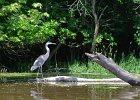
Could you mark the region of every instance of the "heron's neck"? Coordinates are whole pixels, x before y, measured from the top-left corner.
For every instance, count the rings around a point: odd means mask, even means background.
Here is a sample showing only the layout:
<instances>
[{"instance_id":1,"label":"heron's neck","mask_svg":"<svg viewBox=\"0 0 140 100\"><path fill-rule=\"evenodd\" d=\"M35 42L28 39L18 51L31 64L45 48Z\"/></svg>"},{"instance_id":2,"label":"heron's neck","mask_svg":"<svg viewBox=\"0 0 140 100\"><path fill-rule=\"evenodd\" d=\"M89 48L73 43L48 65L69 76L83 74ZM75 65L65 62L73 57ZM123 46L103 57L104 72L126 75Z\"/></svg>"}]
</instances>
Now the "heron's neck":
<instances>
[{"instance_id":1,"label":"heron's neck","mask_svg":"<svg viewBox=\"0 0 140 100\"><path fill-rule=\"evenodd\" d=\"M46 46L46 51L47 51L45 55L47 56L48 54L48 57L50 53L50 49L47 47Z\"/></svg>"}]
</instances>

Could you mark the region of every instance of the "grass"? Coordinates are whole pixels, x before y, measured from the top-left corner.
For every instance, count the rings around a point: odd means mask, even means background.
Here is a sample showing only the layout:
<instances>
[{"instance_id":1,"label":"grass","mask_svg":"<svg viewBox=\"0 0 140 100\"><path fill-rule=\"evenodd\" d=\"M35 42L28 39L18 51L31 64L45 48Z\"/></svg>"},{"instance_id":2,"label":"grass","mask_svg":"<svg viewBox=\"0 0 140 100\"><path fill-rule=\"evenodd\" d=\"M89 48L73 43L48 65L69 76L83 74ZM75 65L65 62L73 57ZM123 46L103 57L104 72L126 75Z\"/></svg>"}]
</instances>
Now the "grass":
<instances>
[{"instance_id":1,"label":"grass","mask_svg":"<svg viewBox=\"0 0 140 100\"><path fill-rule=\"evenodd\" d=\"M140 58L137 58L131 54L129 56L123 57L122 58L119 63L120 66L122 66L122 68L132 73L139 74L140 74Z\"/></svg>"},{"instance_id":2,"label":"grass","mask_svg":"<svg viewBox=\"0 0 140 100\"><path fill-rule=\"evenodd\" d=\"M109 75L113 73L111 73L107 70L103 68L103 67L98 64L94 63L96 62L89 61L87 66L85 63L80 64L82 63L78 62L76 62L70 65L69 66L70 73L86 73L90 74L91 73L95 75ZM130 73L139 74L140 74L140 58L135 57L133 54L131 54L127 56L122 55L122 59L121 57L120 62L116 62L117 64L125 70L129 71Z\"/></svg>"},{"instance_id":3,"label":"grass","mask_svg":"<svg viewBox=\"0 0 140 100\"><path fill-rule=\"evenodd\" d=\"M0 73L0 77L10 77L8 78L12 77L16 77L14 78L19 77L36 77L36 73Z\"/></svg>"},{"instance_id":4,"label":"grass","mask_svg":"<svg viewBox=\"0 0 140 100\"><path fill-rule=\"evenodd\" d=\"M98 75L103 73L105 75L110 74L108 71L99 65L93 62L88 62L88 65L87 65L84 63L74 62L76 63L74 63L70 65L69 64L69 69L70 73L74 74L79 73L91 74Z\"/></svg>"},{"instance_id":5,"label":"grass","mask_svg":"<svg viewBox=\"0 0 140 100\"><path fill-rule=\"evenodd\" d=\"M96 62L89 61L88 64L82 62L76 61L72 62L74 63L62 64L60 64L61 68L63 68L67 70L68 71L64 71L60 72L62 71L59 72L59 71L56 72L48 71L46 74L44 69L44 74L45 72L44 76L46 77L50 76L63 75L68 75L77 77L92 78L100 78L105 76L106 77L115 77L114 75L107 70L105 69L101 66L95 63ZM131 54L131 55L124 57L126 56L122 56L122 59L121 57L120 62L117 62L118 65L124 69L132 73L136 74L140 74L140 58L136 58L135 56ZM36 73L0 73L0 77L9 77L7 78L14 77L25 77L23 78L28 77L26 78L31 77L36 77ZM59 70L59 66L57 66L58 68Z\"/></svg>"}]
</instances>

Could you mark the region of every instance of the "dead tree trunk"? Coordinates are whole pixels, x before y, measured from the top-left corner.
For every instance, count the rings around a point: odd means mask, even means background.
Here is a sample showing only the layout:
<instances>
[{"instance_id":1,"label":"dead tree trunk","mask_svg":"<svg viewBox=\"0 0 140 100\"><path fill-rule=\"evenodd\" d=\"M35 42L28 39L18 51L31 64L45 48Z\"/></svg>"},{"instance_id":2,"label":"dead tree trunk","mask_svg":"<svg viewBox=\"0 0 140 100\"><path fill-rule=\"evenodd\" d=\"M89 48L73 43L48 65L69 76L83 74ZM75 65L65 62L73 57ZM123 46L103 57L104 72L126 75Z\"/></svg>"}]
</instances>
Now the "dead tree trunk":
<instances>
[{"instance_id":1,"label":"dead tree trunk","mask_svg":"<svg viewBox=\"0 0 140 100\"><path fill-rule=\"evenodd\" d=\"M92 6L92 14L94 18L94 24L95 26L94 27L93 40L90 52L93 53L95 52L96 45L97 41L96 40L98 36L99 32L100 25L100 21L103 14L107 7L106 5L102 11L99 16L97 16L96 9L96 0L92 0L91 2Z\"/></svg>"},{"instance_id":2,"label":"dead tree trunk","mask_svg":"<svg viewBox=\"0 0 140 100\"><path fill-rule=\"evenodd\" d=\"M103 67L108 70L119 78L133 86L140 86L140 78L132 74L127 71L124 70L120 67L111 59L106 57L102 54L101 53L97 53L93 54L85 53L91 60L97 63Z\"/></svg>"},{"instance_id":3,"label":"dead tree trunk","mask_svg":"<svg viewBox=\"0 0 140 100\"><path fill-rule=\"evenodd\" d=\"M98 17L96 13L95 7L96 3L96 0L92 0L92 13L94 17L95 26L94 30L95 28L93 36L93 40L91 48L91 50L90 50L92 53L95 52L96 44L96 40L99 30L99 21Z\"/></svg>"}]
</instances>

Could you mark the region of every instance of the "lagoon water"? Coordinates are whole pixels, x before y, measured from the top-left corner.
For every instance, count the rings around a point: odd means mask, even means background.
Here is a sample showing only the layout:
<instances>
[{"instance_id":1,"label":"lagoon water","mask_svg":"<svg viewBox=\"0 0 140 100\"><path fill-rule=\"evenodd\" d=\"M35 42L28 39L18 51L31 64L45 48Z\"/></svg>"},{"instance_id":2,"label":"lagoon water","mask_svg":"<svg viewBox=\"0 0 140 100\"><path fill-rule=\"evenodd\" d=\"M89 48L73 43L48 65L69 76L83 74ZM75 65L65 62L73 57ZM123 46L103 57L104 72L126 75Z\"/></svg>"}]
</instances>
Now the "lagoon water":
<instances>
[{"instance_id":1,"label":"lagoon water","mask_svg":"<svg viewBox=\"0 0 140 100\"><path fill-rule=\"evenodd\" d=\"M77 86L76 84L74 85L57 85L45 84L33 82L28 82L1 82L0 85L0 100L140 100L140 87L134 87L127 85L120 85L120 86L113 84L115 85L105 85L101 84L87 85Z\"/></svg>"}]
</instances>

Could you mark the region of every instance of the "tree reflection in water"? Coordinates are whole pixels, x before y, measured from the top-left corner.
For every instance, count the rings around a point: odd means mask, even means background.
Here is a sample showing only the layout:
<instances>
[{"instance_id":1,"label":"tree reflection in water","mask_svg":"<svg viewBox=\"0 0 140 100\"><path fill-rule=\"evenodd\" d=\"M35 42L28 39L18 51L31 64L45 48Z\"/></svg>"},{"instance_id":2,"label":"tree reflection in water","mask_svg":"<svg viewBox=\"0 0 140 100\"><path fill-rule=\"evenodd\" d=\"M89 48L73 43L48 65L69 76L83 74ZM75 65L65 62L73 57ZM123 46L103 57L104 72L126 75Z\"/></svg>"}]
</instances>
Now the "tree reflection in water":
<instances>
[{"instance_id":1,"label":"tree reflection in water","mask_svg":"<svg viewBox=\"0 0 140 100\"><path fill-rule=\"evenodd\" d=\"M113 96L112 96L114 100L140 100L140 87L129 87L127 88L125 87L121 89L122 90L118 92L120 93L118 93Z\"/></svg>"}]
</instances>

